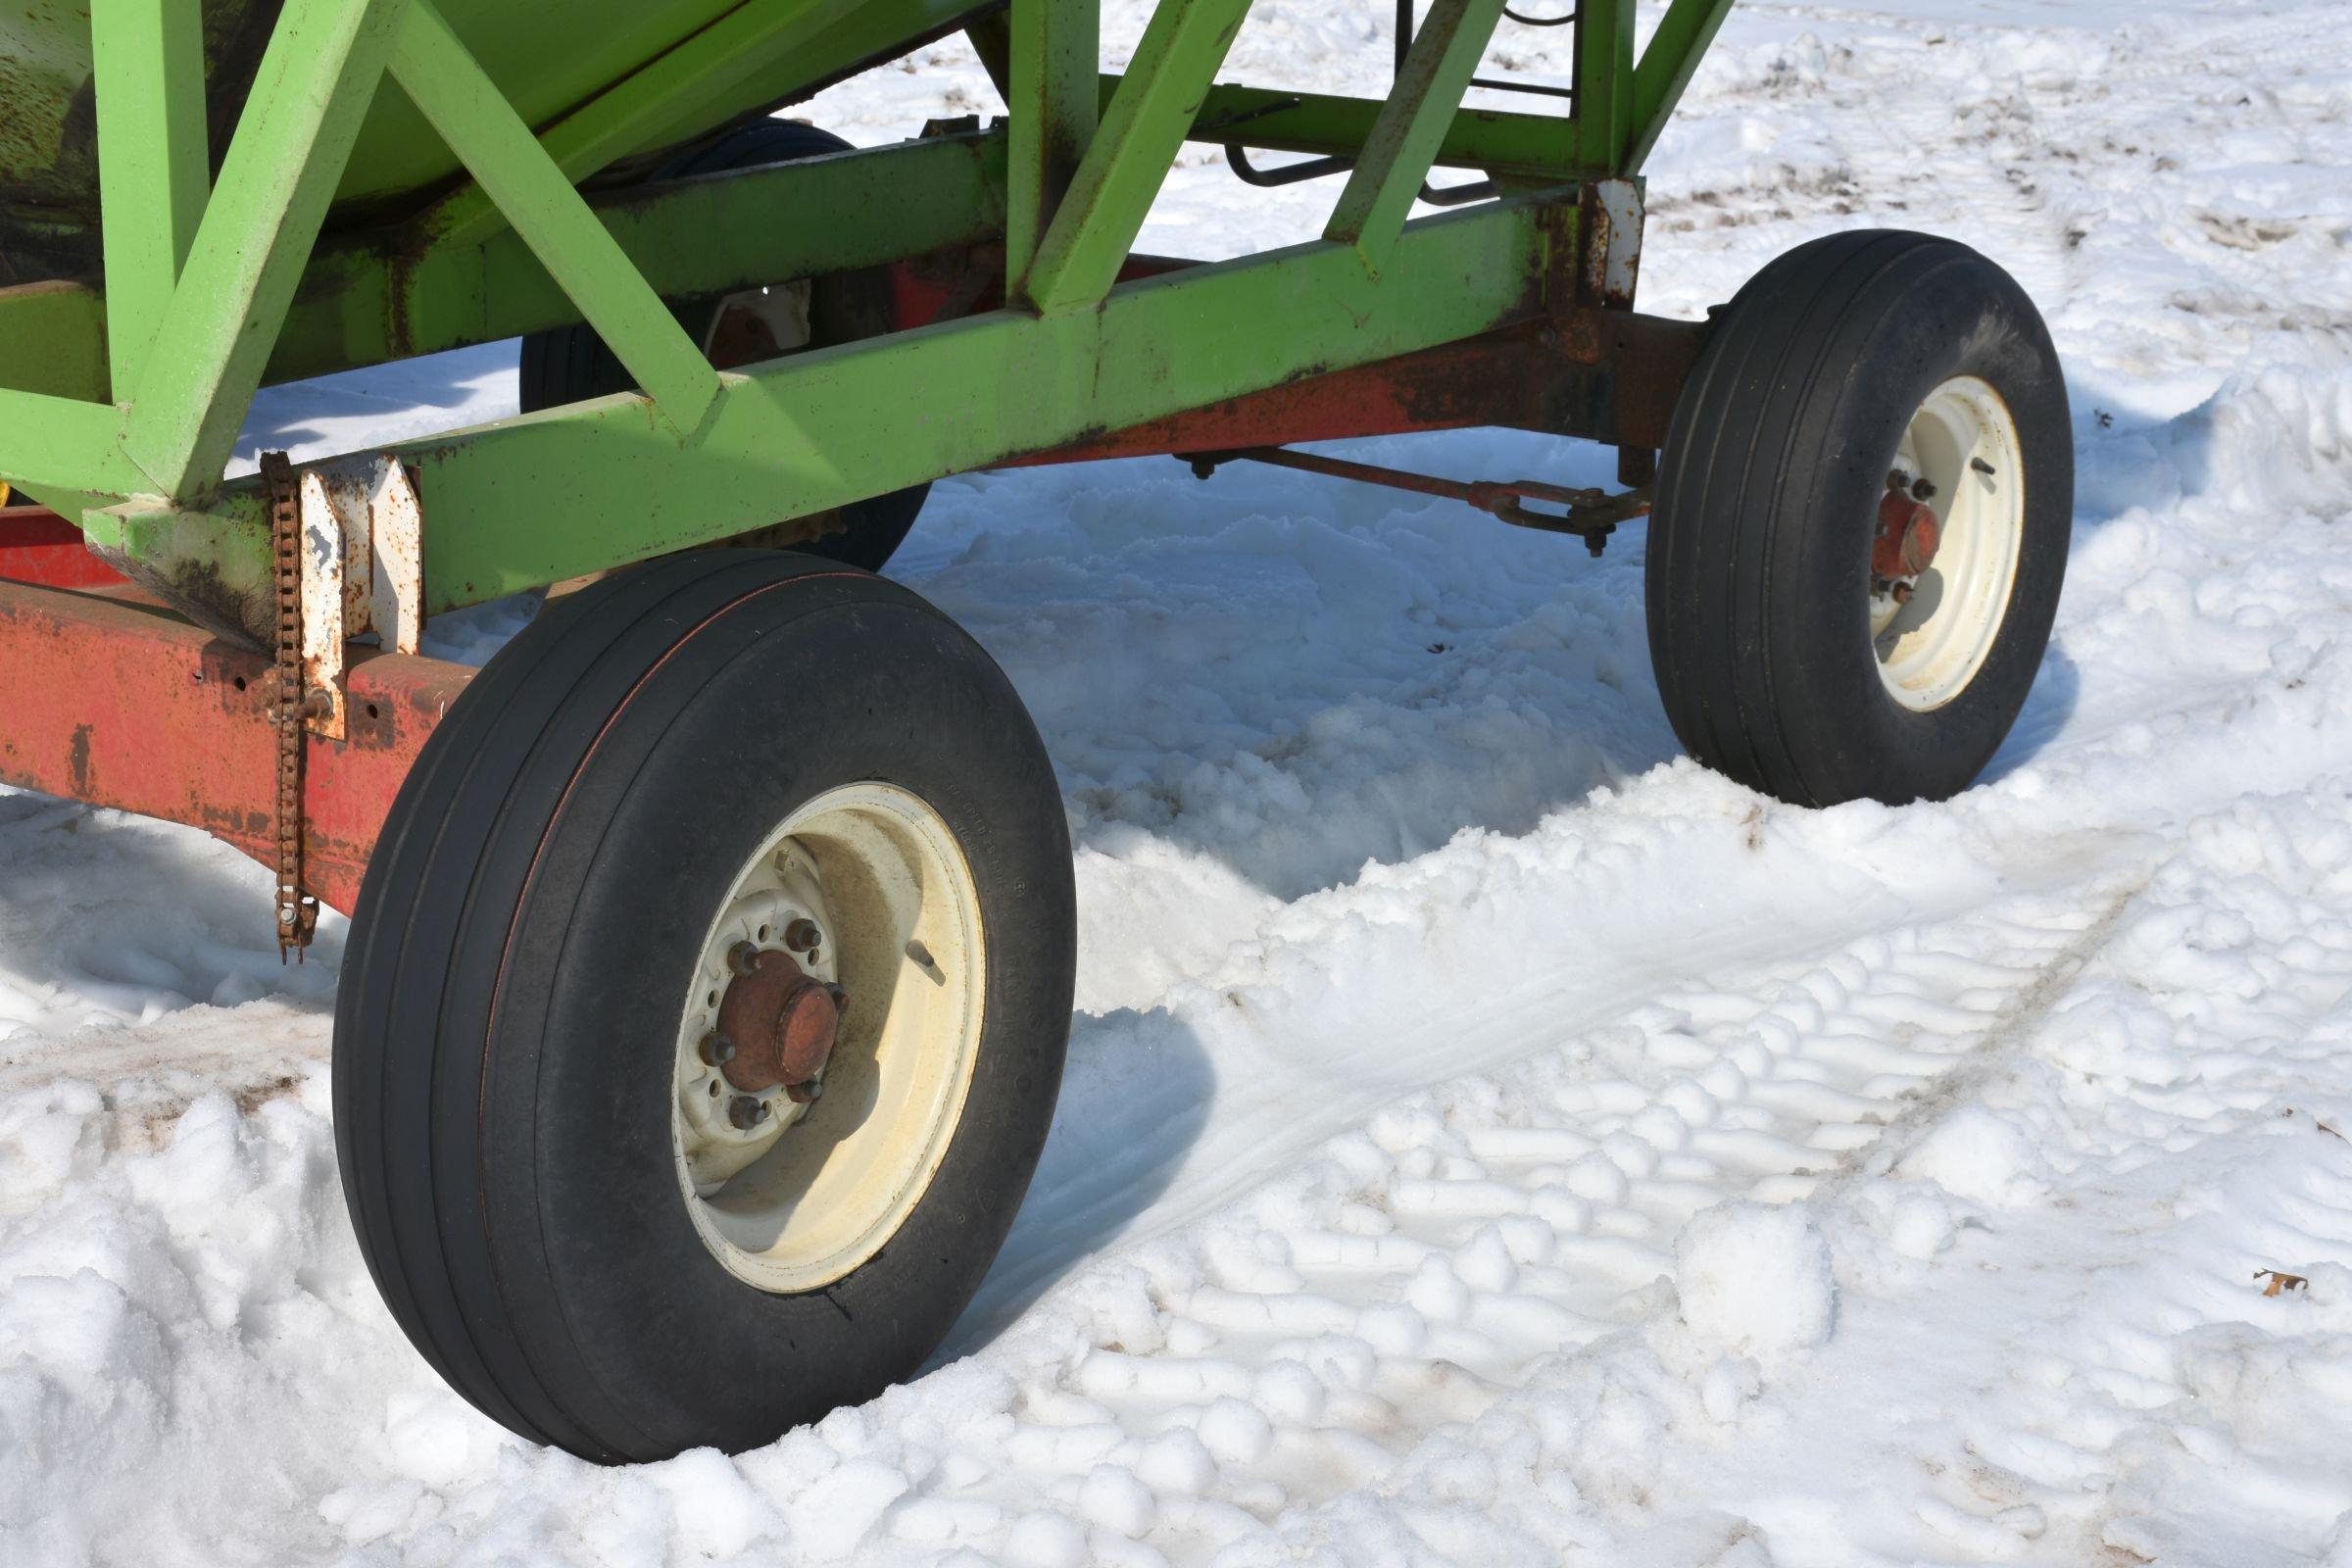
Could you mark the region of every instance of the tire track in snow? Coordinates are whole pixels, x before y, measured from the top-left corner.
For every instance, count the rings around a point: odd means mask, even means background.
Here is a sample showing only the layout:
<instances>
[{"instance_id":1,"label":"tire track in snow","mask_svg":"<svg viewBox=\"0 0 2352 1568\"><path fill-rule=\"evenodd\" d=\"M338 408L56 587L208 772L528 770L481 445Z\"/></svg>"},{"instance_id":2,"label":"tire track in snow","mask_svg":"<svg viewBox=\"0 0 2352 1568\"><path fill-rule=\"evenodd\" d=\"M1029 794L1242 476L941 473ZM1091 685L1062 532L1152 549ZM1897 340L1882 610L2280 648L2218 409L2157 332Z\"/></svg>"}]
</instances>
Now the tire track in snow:
<instances>
[{"instance_id":1,"label":"tire track in snow","mask_svg":"<svg viewBox=\"0 0 2352 1568\"><path fill-rule=\"evenodd\" d=\"M1966 1102L1984 1084L2009 1068L2011 1057L2023 1050L2063 1002L2079 976L2107 944L2135 898L2147 887L2151 872L2142 870L2099 881L2116 884L2110 893L2094 885L2091 916L2080 934L2021 991L2008 1001L1989 1025L1984 1043L1971 1053L1967 1060L1939 1078L1931 1091L1918 1095L1869 1151L1855 1151L1816 1190L1823 1196L1892 1166L1915 1136L1955 1105Z\"/></svg>"},{"instance_id":2,"label":"tire track in snow","mask_svg":"<svg viewBox=\"0 0 2352 1568\"><path fill-rule=\"evenodd\" d=\"M1953 917L1846 941L1759 984L1672 990L1600 1029L1395 1102L1325 1147L1306 1168L1227 1211L1113 1255L1058 1292L1063 1303L1095 1301L1090 1342L1067 1347L952 1443L938 1488L894 1513L891 1528L907 1544L965 1546L1012 1561L1113 1561L1142 1544L1175 1564L1271 1547L1280 1521L1382 1478L1440 1427L1470 1421L1550 1362L1639 1324L1662 1306L1653 1283L1675 1272L1673 1238L1694 1212L1730 1199L1796 1200L1901 1152L1883 1146L1948 1102L1946 1089L2034 1027L2104 941L2143 873L2132 867L2061 891L2015 895ZM956 1454L1008 1456L1010 1464L956 1466Z\"/></svg>"}]
</instances>

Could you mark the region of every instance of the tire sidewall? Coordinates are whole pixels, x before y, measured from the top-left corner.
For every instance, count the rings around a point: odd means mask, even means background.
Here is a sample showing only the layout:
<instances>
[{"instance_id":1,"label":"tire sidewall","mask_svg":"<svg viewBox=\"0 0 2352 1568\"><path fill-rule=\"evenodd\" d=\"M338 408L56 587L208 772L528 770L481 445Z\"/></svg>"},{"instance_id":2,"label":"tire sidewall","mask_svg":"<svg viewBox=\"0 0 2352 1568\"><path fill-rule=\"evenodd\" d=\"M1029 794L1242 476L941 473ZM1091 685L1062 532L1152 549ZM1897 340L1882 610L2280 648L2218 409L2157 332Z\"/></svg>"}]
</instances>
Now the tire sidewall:
<instances>
[{"instance_id":1,"label":"tire sidewall","mask_svg":"<svg viewBox=\"0 0 2352 1568\"><path fill-rule=\"evenodd\" d=\"M698 1444L749 1446L913 1373L975 1292L1017 1208L1049 1129L1066 1044L1074 937L1066 837L1050 767L1008 683L953 623L885 584L844 573L819 606L784 611L785 596L753 596L699 629L633 693L585 762L544 846L510 945L489 1038L492 1192L529 1200L491 1221L515 1227L495 1249L524 1270L540 1258L578 1364L643 1434L649 1455ZM906 787L939 811L971 865L987 944L982 1025L973 1078L949 1150L914 1210L875 1256L820 1292L776 1296L738 1280L710 1252L689 1215L674 1164L671 1106L676 1031L710 921L747 858L779 821L823 790L868 778Z\"/></svg>"}]
</instances>

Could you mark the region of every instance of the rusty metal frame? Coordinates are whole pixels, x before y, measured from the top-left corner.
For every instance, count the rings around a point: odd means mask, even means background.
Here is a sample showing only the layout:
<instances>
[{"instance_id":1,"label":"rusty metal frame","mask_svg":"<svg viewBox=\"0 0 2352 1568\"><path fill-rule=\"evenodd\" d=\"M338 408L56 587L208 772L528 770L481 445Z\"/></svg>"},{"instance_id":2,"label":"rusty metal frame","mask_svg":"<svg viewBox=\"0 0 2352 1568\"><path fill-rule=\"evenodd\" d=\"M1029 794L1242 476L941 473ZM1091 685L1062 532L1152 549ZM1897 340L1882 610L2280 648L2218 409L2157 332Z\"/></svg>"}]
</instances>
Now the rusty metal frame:
<instances>
[{"instance_id":1,"label":"rusty metal frame","mask_svg":"<svg viewBox=\"0 0 2352 1568\"><path fill-rule=\"evenodd\" d=\"M276 731L270 716L276 690L270 658L229 646L168 611L102 596L0 582L0 663L16 693L0 734L0 782L200 827L265 864L275 864ZM301 785L305 886L325 904L348 912L391 801L424 741L473 673L467 667L425 658L361 652L348 668L345 685L354 719L345 740L309 739Z\"/></svg>"}]
</instances>

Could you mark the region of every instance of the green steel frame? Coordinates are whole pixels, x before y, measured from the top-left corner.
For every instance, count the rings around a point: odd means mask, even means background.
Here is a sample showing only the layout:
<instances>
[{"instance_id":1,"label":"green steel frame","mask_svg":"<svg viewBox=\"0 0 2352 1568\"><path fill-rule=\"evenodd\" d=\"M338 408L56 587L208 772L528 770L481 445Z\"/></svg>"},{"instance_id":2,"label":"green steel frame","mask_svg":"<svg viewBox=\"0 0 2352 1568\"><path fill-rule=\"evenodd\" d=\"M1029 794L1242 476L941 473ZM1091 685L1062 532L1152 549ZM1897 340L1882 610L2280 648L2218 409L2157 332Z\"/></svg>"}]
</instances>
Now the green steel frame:
<instances>
[{"instance_id":1,"label":"green steel frame","mask_svg":"<svg viewBox=\"0 0 2352 1568\"><path fill-rule=\"evenodd\" d=\"M286 0L233 136L211 175L195 0L92 0L105 284L0 288L0 478L82 525L91 546L216 629L258 631L270 611L269 539L257 483L222 480L231 443L259 385L586 320L644 388L388 448L411 467L423 517L426 608L450 609L1055 448L1297 380L1562 315L1572 302L1584 187L1638 172L1730 0L1675 0L1637 60L1633 0L1582 0L1572 119L1462 109L1503 0L1433 0L1385 102L1215 83L1250 0L1160 0L1124 74L1100 74L1096 0L1015 0L1002 13L929 0L753 0L549 125L526 124L429 0ZM1010 111L1004 126L727 175L596 188L597 173L855 69L961 22L997 76ZM665 301L1001 243L1003 307L725 371L714 369ZM1319 242L1120 282L1147 213L1185 140L1341 156L1353 164ZM394 225L327 233L328 206L369 103L387 80L423 115L470 178ZM1433 166L1482 170L1504 193L1472 209L1406 220Z\"/></svg>"}]
</instances>

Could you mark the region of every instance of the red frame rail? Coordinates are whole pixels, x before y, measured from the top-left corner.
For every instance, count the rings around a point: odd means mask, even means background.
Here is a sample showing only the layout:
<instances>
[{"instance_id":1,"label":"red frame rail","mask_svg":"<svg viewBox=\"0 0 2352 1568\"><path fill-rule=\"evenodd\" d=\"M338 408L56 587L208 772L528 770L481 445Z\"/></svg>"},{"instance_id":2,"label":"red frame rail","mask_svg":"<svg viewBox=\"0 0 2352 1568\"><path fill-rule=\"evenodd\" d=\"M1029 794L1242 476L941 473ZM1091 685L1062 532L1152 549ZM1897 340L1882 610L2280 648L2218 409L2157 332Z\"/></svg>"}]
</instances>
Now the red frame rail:
<instances>
[{"instance_id":1,"label":"red frame rail","mask_svg":"<svg viewBox=\"0 0 2352 1568\"><path fill-rule=\"evenodd\" d=\"M0 506L0 580L62 588L78 589L122 586L126 580L86 549L77 525L42 508L27 506Z\"/></svg>"},{"instance_id":2,"label":"red frame rail","mask_svg":"<svg viewBox=\"0 0 2352 1568\"><path fill-rule=\"evenodd\" d=\"M0 782L202 828L266 864L274 861L275 732L268 713L274 679L268 658L235 648L167 611L91 594L0 581L0 669L6 672L5 721L0 723ZM349 669L349 740L309 739L304 775L306 883L324 904L348 912L391 802L427 736L473 673L469 667L431 659L380 654L356 659Z\"/></svg>"}]
</instances>

